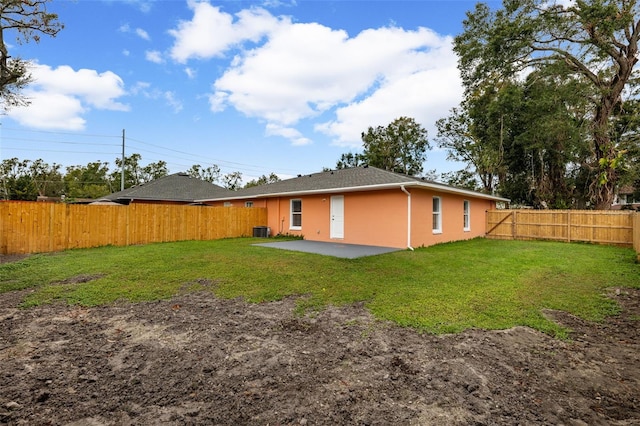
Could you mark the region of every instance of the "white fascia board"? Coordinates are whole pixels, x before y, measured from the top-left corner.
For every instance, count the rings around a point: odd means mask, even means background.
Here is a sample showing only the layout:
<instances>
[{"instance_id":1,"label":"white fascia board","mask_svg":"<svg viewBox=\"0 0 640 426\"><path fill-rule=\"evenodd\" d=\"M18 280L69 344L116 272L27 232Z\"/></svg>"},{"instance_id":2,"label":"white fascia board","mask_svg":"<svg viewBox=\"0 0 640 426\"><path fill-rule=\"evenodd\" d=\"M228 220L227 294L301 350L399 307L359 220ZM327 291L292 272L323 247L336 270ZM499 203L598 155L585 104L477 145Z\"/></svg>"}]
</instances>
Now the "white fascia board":
<instances>
[{"instance_id":1,"label":"white fascia board","mask_svg":"<svg viewBox=\"0 0 640 426\"><path fill-rule=\"evenodd\" d=\"M500 197L473 191L464 189L451 187L449 186L431 182L417 182L419 186L427 187L427 188L435 190L439 192L453 193L463 195L468 195L469 197L487 199L497 201L510 202L510 199Z\"/></svg>"}]
</instances>

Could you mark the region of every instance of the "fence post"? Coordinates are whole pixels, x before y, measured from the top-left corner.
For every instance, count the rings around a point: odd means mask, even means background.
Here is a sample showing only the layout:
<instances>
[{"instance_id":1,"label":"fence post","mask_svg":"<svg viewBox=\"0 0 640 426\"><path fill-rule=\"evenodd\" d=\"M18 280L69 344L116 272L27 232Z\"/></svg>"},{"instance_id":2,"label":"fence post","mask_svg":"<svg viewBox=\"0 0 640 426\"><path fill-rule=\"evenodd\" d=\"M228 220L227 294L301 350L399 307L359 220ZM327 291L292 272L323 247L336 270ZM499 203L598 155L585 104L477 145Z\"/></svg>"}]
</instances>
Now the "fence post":
<instances>
[{"instance_id":1,"label":"fence post","mask_svg":"<svg viewBox=\"0 0 640 426\"><path fill-rule=\"evenodd\" d=\"M7 245L6 240L7 240L5 226L5 218L9 215L5 211L7 210L8 204L0 201L0 255L8 254L7 251ZM7 225L6 229L8 229Z\"/></svg>"},{"instance_id":2,"label":"fence post","mask_svg":"<svg viewBox=\"0 0 640 426\"><path fill-rule=\"evenodd\" d=\"M638 262L640 262L640 212L636 212L633 216L632 230L633 236L633 245L637 255Z\"/></svg>"},{"instance_id":3,"label":"fence post","mask_svg":"<svg viewBox=\"0 0 640 426\"><path fill-rule=\"evenodd\" d=\"M516 233L517 221L517 211L513 211L512 220L512 239L515 240L516 240L517 232Z\"/></svg>"}]
</instances>

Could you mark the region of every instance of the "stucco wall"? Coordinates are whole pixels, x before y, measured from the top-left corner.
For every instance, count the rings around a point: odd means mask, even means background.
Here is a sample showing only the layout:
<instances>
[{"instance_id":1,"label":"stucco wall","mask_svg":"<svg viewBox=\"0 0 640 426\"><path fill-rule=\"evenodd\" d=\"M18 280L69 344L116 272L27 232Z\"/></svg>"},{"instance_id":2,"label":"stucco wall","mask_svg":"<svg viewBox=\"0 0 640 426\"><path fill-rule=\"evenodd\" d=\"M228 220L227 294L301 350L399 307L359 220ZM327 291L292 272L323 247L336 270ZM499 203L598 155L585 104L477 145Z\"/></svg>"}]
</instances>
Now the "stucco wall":
<instances>
[{"instance_id":1,"label":"stucco wall","mask_svg":"<svg viewBox=\"0 0 640 426\"><path fill-rule=\"evenodd\" d=\"M317 241L337 241L349 244L361 244L404 248L408 246L407 207L407 195L399 189L381 191L349 192L341 194L310 195L295 197L276 197L268 199L244 200L232 200L232 206L243 207L246 201L253 201L254 207L268 207L268 223L264 225L271 227L271 235L279 234L302 235L305 239ZM413 188L409 190L411 194L411 246L415 247L431 245L444 242L474 238L485 234L485 211L496 206L492 201ZM331 213L331 195L344 195L344 239L330 239ZM440 196L442 205L442 233L434 235L432 227L432 216L433 196ZM290 204L292 199L302 199L302 229L292 229L291 224ZM463 200L470 201L470 230L465 232L463 224ZM218 206L224 203L212 203Z\"/></svg>"},{"instance_id":2,"label":"stucco wall","mask_svg":"<svg viewBox=\"0 0 640 426\"><path fill-rule=\"evenodd\" d=\"M474 238L485 235L485 212L496 205L493 201L463 196L455 194L439 193L415 189L411 191L412 197L412 234L411 243L413 247L426 246L440 243ZM433 196L439 196L441 200L442 224L442 233L433 233ZM464 200L469 201L470 218L470 226L468 231L464 230Z\"/></svg>"}]
</instances>

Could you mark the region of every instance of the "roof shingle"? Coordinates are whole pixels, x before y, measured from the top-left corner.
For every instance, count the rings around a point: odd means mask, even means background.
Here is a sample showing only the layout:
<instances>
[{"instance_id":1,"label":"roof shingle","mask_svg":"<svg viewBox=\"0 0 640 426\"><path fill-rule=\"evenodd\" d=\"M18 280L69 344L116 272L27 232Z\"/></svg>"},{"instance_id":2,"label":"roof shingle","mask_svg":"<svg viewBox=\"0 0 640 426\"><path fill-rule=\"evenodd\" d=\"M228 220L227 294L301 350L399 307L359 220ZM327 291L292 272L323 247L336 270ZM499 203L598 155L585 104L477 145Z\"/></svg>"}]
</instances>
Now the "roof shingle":
<instances>
[{"instance_id":1,"label":"roof shingle","mask_svg":"<svg viewBox=\"0 0 640 426\"><path fill-rule=\"evenodd\" d=\"M201 199L229 196L233 192L225 188L197 178L192 177L185 173L176 173L133 187L114 193L102 198L113 201L130 201L134 200L161 201L194 202Z\"/></svg>"},{"instance_id":2,"label":"roof shingle","mask_svg":"<svg viewBox=\"0 0 640 426\"><path fill-rule=\"evenodd\" d=\"M445 192L449 192L465 194L502 201L508 201L507 199L453 187L420 178L411 177L372 167L365 166L321 172L280 181L272 183L234 191L222 196L204 199L200 201L226 200L248 198L262 198L272 196L316 193L323 192L358 191L362 191L389 188L398 188L402 186L411 187L423 187Z\"/></svg>"}]
</instances>

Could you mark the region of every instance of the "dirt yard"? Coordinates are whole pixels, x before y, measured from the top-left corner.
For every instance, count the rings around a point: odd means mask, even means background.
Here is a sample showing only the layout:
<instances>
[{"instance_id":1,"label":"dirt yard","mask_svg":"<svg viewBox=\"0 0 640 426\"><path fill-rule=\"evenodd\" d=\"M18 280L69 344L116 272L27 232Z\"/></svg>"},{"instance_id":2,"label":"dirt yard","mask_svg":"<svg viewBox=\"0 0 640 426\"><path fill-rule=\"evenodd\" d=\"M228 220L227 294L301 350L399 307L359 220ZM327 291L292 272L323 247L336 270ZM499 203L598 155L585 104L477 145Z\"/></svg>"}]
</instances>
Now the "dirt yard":
<instances>
[{"instance_id":1,"label":"dirt yard","mask_svg":"<svg viewBox=\"0 0 640 426\"><path fill-rule=\"evenodd\" d=\"M640 425L640 290L621 290L611 294L623 307L623 314L600 324L588 323L560 312L547 313L573 330L572 341L560 341L524 327L501 331L469 331L458 335L432 336L373 319L362 306L335 307L304 318L294 315L295 298L272 303L248 304L241 300L219 300L205 289L167 301L88 308L56 304L26 310L15 308L29 291L0 294L0 423L15 425L146 425L151 424L294 425Z\"/></svg>"}]
</instances>

